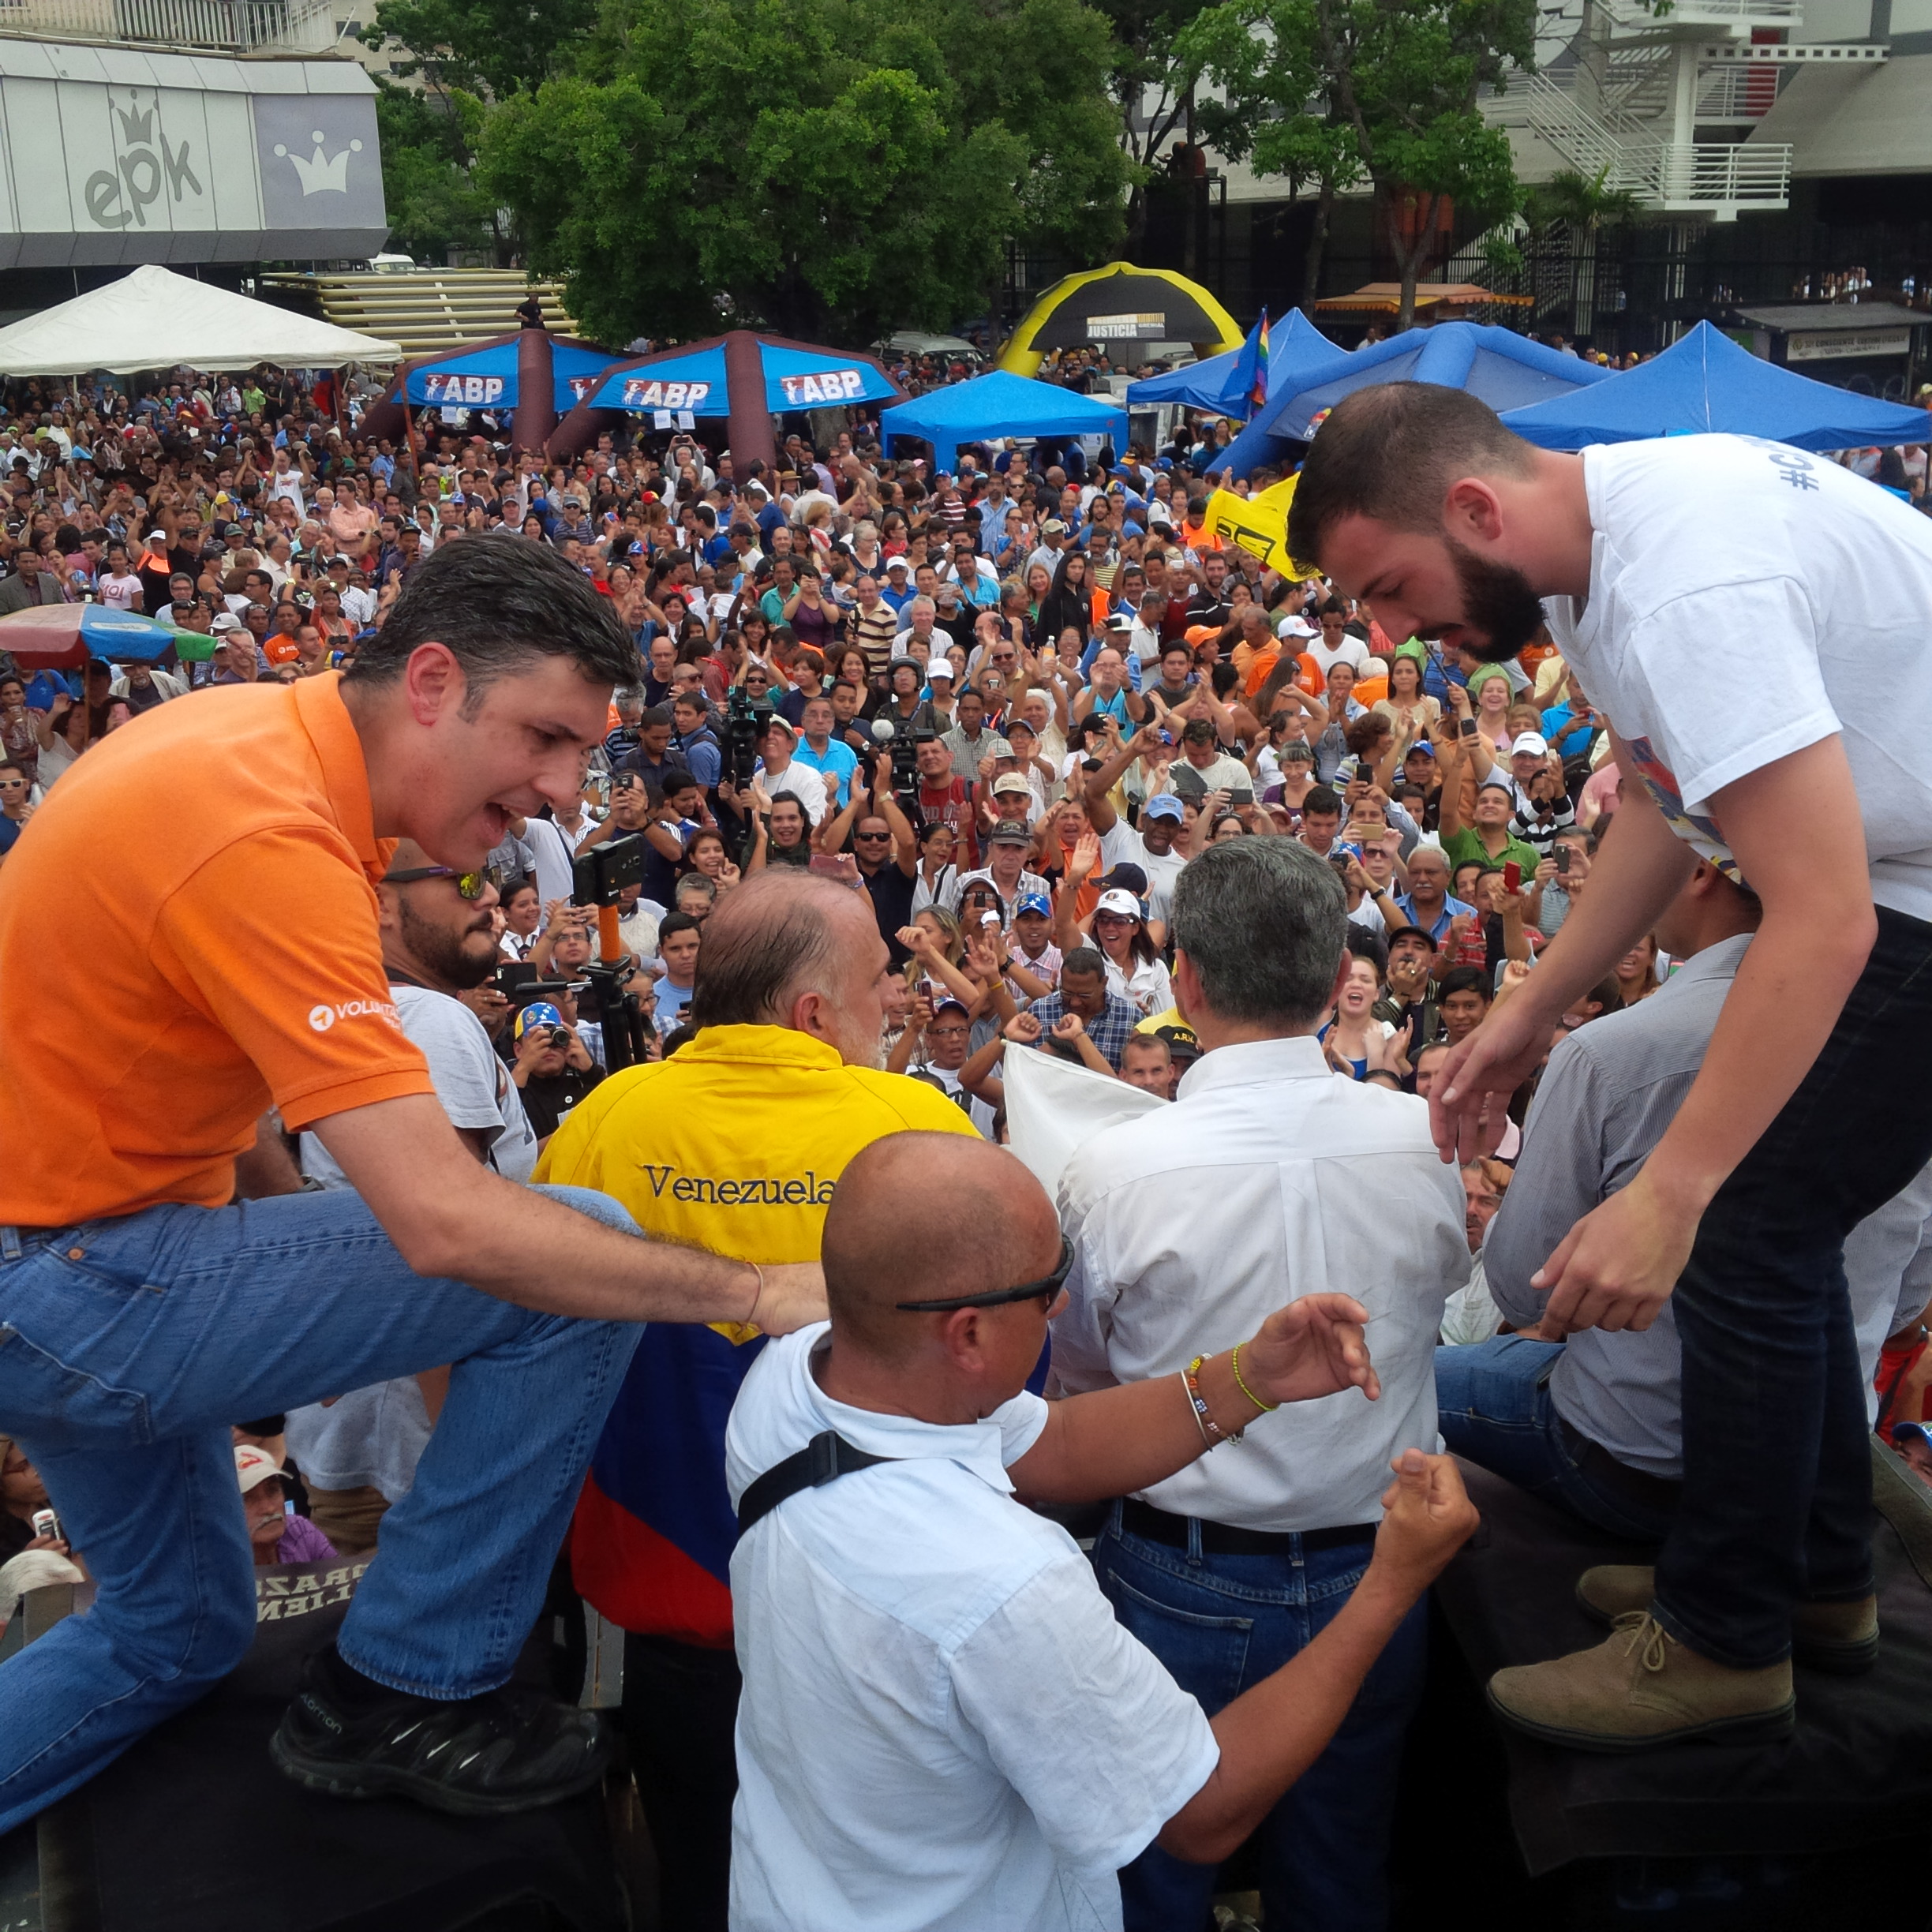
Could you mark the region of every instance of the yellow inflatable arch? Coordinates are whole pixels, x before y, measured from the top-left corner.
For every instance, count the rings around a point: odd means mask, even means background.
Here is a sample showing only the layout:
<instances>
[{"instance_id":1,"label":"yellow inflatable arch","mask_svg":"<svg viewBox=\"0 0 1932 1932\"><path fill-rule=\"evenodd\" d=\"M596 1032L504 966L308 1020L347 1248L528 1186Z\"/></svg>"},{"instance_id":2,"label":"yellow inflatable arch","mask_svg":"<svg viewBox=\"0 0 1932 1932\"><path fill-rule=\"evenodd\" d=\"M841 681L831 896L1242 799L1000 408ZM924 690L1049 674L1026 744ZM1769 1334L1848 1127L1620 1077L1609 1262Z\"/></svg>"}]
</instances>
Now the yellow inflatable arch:
<instances>
[{"instance_id":1,"label":"yellow inflatable arch","mask_svg":"<svg viewBox=\"0 0 1932 1932\"><path fill-rule=\"evenodd\" d=\"M1174 271L1116 262L1064 278L1044 293L1029 310L995 358L994 366L1028 378L1036 376L1046 353L1054 350L1136 341L1187 342L1203 357L1240 346L1245 337L1232 316L1208 290Z\"/></svg>"}]
</instances>

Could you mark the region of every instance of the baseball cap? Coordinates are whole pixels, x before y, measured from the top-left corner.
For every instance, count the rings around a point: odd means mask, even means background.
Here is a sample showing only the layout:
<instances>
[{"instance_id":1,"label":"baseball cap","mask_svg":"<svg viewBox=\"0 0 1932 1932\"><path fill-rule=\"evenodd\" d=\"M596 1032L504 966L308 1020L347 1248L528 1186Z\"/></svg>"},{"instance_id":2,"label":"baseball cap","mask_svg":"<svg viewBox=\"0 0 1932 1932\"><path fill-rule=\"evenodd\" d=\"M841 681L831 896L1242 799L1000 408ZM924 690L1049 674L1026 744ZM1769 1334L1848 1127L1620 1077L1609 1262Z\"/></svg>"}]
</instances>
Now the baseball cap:
<instances>
[{"instance_id":1,"label":"baseball cap","mask_svg":"<svg viewBox=\"0 0 1932 1932\"><path fill-rule=\"evenodd\" d=\"M1066 534L1067 526L1065 522L1057 518L1046 519L1039 527L1042 536L1055 536Z\"/></svg>"},{"instance_id":2,"label":"baseball cap","mask_svg":"<svg viewBox=\"0 0 1932 1932\"><path fill-rule=\"evenodd\" d=\"M1185 807L1181 799L1170 792L1153 795L1147 800L1143 808L1143 817L1161 817L1183 822L1185 819Z\"/></svg>"},{"instance_id":3,"label":"baseball cap","mask_svg":"<svg viewBox=\"0 0 1932 1932\"><path fill-rule=\"evenodd\" d=\"M896 570L906 571L910 567L907 560L903 555L891 556L887 560L885 567L888 572Z\"/></svg>"},{"instance_id":4,"label":"baseball cap","mask_svg":"<svg viewBox=\"0 0 1932 1932\"><path fill-rule=\"evenodd\" d=\"M1532 732L1525 732L1516 737L1511 747L1511 756L1527 755L1540 757L1547 756L1549 748L1547 740L1541 734Z\"/></svg>"},{"instance_id":5,"label":"baseball cap","mask_svg":"<svg viewBox=\"0 0 1932 1932\"><path fill-rule=\"evenodd\" d=\"M996 779L992 786L993 796L1030 796L1032 787L1024 775L1016 773L1009 773Z\"/></svg>"},{"instance_id":6,"label":"baseball cap","mask_svg":"<svg viewBox=\"0 0 1932 1932\"><path fill-rule=\"evenodd\" d=\"M968 1011L964 1003L952 993L942 993L933 1001L933 1010L934 1016L949 1006L964 1013Z\"/></svg>"},{"instance_id":7,"label":"baseball cap","mask_svg":"<svg viewBox=\"0 0 1932 1932\"><path fill-rule=\"evenodd\" d=\"M1135 612L1122 611L1110 616L1106 627L1111 631L1121 633L1129 633L1136 627L1138 620Z\"/></svg>"},{"instance_id":8,"label":"baseball cap","mask_svg":"<svg viewBox=\"0 0 1932 1932\"><path fill-rule=\"evenodd\" d=\"M1029 892L1019 896L1014 908L1015 917L1026 914L1035 914L1050 918L1052 911L1050 900L1046 896L1037 892Z\"/></svg>"},{"instance_id":9,"label":"baseball cap","mask_svg":"<svg viewBox=\"0 0 1932 1932\"><path fill-rule=\"evenodd\" d=\"M1123 863L1117 865L1095 883L1103 893L1112 888L1123 890L1138 898L1147 892L1148 886L1147 876L1141 868L1131 863Z\"/></svg>"},{"instance_id":10,"label":"baseball cap","mask_svg":"<svg viewBox=\"0 0 1932 1932\"><path fill-rule=\"evenodd\" d=\"M986 834L986 842L990 844L998 844L1031 847L1033 837L1026 827L1017 823L1008 822L994 827Z\"/></svg>"},{"instance_id":11,"label":"baseball cap","mask_svg":"<svg viewBox=\"0 0 1932 1932\"><path fill-rule=\"evenodd\" d=\"M1418 740L1410 746L1404 758L1420 754L1428 758L1432 762L1436 756L1432 745L1425 740Z\"/></svg>"},{"instance_id":12,"label":"baseball cap","mask_svg":"<svg viewBox=\"0 0 1932 1932\"><path fill-rule=\"evenodd\" d=\"M796 739L797 732L788 720L781 714L773 711L764 720L764 728L767 731L774 728L781 729L789 736Z\"/></svg>"},{"instance_id":13,"label":"baseball cap","mask_svg":"<svg viewBox=\"0 0 1932 1932\"><path fill-rule=\"evenodd\" d=\"M928 661L925 667L928 680L942 677L950 682L956 681L955 672L949 659L943 656L934 656Z\"/></svg>"},{"instance_id":14,"label":"baseball cap","mask_svg":"<svg viewBox=\"0 0 1932 1932\"><path fill-rule=\"evenodd\" d=\"M1412 923L1387 935L1387 944L1392 947L1397 942L1413 938L1425 942L1432 953L1438 949L1437 942L1432 933L1427 928Z\"/></svg>"},{"instance_id":15,"label":"baseball cap","mask_svg":"<svg viewBox=\"0 0 1932 1932\"><path fill-rule=\"evenodd\" d=\"M1193 1028L1185 1025L1172 1023L1152 1028L1154 1035L1168 1042L1171 1054L1177 1058L1198 1058L1201 1054L1197 1036Z\"/></svg>"},{"instance_id":16,"label":"baseball cap","mask_svg":"<svg viewBox=\"0 0 1932 1932\"><path fill-rule=\"evenodd\" d=\"M223 612L214 616L210 626L210 635L220 635L244 630L245 627L242 620L231 612Z\"/></svg>"},{"instance_id":17,"label":"baseball cap","mask_svg":"<svg viewBox=\"0 0 1932 1932\"><path fill-rule=\"evenodd\" d=\"M537 1001L524 1006L515 1017L514 1037L520 1041L533 1027L561 1028L564 1024L559 1008L549 1002Z\"/></svg>"},{"instance_id":18,"label":"baseball cap","mask_svg":"<svg viewBox=\"0 0 1932 1932\"><path fill-rule=\"evenodd\" d=\"M260 1447L251 1444L236 1445L233 1451L240 1490L245 1496L270 1478L287 1478L289 1472Z\"/></svg>"},{"instance_id":19,"label":"baseball cap","mask_svg":"<svg viewBox=\"0 0 1932 1932\"><path fill-rule=\"evenodd\" d=\"M1894 1447L1907 1437L1915 1437L1927 1447L1932 1447L1932 1423L1907 1421L1896 1423L1893 1426L1890 1439Z\"/></svg>"},{"instance_id":20,"label":"baseball cap","mask_svg":"<svg viewBox=\"0 0 1932 1932\"><path fill-rule=\"evenodd\" d=\"M1283 618L1277 627L1277 635L1281 638L1294 637L1307 638L1319 635L1319 632L1299 615L1290 615Z\"/></svg>"},{"instance_id":21,"label":"baseball cap","mask_svg":"<svg viewBox=\"0 0 1932 1932\"><path fill-rule=\"evenodd\" d=\"M1104 912L1140 919L1143 916L1140 900L1135 894L1125 889L1114 889L1102 893L1096 904L1095 913Z\"/></svg>"}]
</instances>

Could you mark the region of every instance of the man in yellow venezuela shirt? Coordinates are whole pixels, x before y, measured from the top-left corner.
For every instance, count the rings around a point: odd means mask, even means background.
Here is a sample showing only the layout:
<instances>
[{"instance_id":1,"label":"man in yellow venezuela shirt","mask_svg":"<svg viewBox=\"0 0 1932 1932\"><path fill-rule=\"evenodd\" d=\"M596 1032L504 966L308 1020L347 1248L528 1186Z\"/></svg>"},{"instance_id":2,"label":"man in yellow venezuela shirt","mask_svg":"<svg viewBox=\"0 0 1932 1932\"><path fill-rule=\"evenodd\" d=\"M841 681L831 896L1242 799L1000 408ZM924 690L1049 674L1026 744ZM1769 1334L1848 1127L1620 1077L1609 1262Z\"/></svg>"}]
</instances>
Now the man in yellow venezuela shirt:
<instances>
[{"instance_id":1,"label":"man in yellow venezuela shirt","mask_svg":"<svg viewBox=\"0 0 1932 1932\"><path fill-rule=\"evenodd\" d=\"M759 875L725 896L705 923L691 1012L700 1032L672 1058L608 1077L578 1104L545 1148L535 1178L597 1189L623 1203L648 1236L762 1264L818 1259L825 1214L838 1176L861 1148L901 1130L974 1133L966 1113L932 1086L879 1070L882 990L889 959L867 897L822 878L786 870ZM626 1631L623 1728L660 1864L665 1923L699 1932L726 1926L731 1808L736 1787L732 1739L738 1689L727 1574L737 1528L724 1480L724 1426L760 1341L754 1327L665 1324L648 1327L601 1437L573 1525L569 1548L575 1587L602 1615Z\"/></svg>"}]
</instances>

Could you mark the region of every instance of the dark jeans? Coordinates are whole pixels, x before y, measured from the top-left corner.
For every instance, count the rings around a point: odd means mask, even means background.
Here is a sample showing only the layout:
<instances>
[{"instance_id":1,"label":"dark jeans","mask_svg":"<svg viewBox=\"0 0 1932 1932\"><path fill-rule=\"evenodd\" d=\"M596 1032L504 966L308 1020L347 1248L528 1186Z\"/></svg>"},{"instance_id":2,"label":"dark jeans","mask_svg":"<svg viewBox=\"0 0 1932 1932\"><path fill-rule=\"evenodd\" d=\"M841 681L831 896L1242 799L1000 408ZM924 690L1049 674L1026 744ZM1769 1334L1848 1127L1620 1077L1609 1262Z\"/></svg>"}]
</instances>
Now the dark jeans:
<instances>
[{"instance_id":1,"label":"dark jeans","mask_svg":"<svg viewBox=\"0 0 1932 1932\"><path fill-rule=\"evenodd\" d=\"M1366 1541L1335 1548L1264 1555L1196 1554L1121 1532L1118 1505L1092 1552L1097 1576L1122 1626L1150 1649L1210 1716L1299 1654L1341 1608L1365 1569L1372 1546ZM1376 1661L1329 1747L1275 1805L1258 1831L1265 1921L1270 1932L1378 1932L1388 1917L1387 1852L1404 1734L1420 1699L1426 1663L1426 1604L1418 1603ZM1183 1861L1152 1845L1120 1874L1125 1932L1194 1932L1208 1924L1217 1867Z\"/></svg>"},{"instance_id":2,"label":"dark jeans","mask_svg":"<svg viewBox=\"0 0 1932 1932\"><path fill-rule=\"evenodd\" d=\"M1657 1614L1667 1629L1694 1649L1736 1668L1762 1667L1788 1654L1792 1607L1800 1601L1854 1601L1872 1590L1868 1526L1871 1503L1865 1398L1842 1260L1843 1241L1857 1222L1900 1191L1932 1154L1932 926L1881 907L1878 941L1835 1028L1798 1090L1709 1204L1673 1300L1682 1350L1683 1478L1680 1504L1657 1561Z\"/></svg>"},{"instance_id":3,"label":"dark jeans","mask_svg":"<svg viewBox=\"0 0 1932 1932\"><path fill-rule=\"evenodd\" d=\"M1674 1516L1680 1485L1625 1466L1567 1425L1555 1409L1547 1383L1563 1352L1563 1345L1510 1334L1477 1345L1437 1347L1435 1372L1440 1429L1447 1449L1619 1537L1640 1543L1661 1541Z\"/></svg>"},{"instance_id":4,"label":"dark jeans","mask_svg":"<svg viewBox=\"0 0 1932 1932\"><path fill-rule=\"evenodd\" d=\"M733 1739L740 1679L733 1650L709 1649L652 1635L626 1634L621 1719L633 1774L655 1849L660 1874L660 1922L666 1932L728 1932L732 1810L737 1787Z\"/></svg>"}]
</instances>

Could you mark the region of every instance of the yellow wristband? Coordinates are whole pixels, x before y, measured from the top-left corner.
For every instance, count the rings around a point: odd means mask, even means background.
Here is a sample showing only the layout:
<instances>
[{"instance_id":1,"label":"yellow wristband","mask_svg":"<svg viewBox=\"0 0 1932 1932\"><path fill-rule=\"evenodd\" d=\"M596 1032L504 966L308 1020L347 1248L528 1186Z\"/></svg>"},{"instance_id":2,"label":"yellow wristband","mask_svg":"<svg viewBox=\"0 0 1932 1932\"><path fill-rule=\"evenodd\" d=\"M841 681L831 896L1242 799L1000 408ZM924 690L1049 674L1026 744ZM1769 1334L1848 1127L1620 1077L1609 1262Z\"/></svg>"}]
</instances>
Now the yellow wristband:
<instances>
[{"instance_id":1,"label":"yellow wristband","mask_svg":"<svg viewBox=\"0 0 1932 1932\"><path fill-rule=\"evenodd\" d=\"M1237 1344L1231 1352L1230 1366L1235 1382L1242 1394L1262 1413L1274 1413L1280 1405L1264 1402L1249 1387L1241 1375L1239 1366L1239 1353L1241 1344Z\"/></svg>"}]
</instances>

